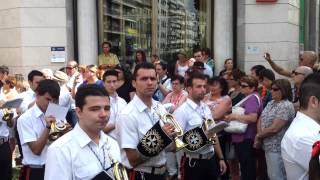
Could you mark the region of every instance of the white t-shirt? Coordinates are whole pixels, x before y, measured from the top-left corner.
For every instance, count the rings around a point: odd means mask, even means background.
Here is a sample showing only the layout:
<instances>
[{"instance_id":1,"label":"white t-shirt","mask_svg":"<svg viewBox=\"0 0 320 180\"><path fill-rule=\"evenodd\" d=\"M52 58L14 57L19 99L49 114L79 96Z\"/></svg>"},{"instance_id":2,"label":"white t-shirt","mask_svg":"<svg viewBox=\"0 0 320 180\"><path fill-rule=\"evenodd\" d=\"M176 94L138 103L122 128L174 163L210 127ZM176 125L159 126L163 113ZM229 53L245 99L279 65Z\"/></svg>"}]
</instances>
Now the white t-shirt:
<instances>
[{"instance_id":1,"label":"white t-shirt","mask_svg":"<svg viewBox=\"0 0 320 180\"><path fill-rule=\"evenodd\" d=\"M301 112L297 112L296 118L294 119L289 128L286 132L281 142L281 152L288 180L308 180L309 178L308 174L309 166L309 162L311 158L312 146L316 141L320 140L320 126L317 122Z\"/></svg>"},{"instance_id":2,"label":"white t-shirt","mask_svg":"<svg viewBox=\"0 0 320 180\"><path fill-rule=\"evenodd\" d=\"M118 145L116 141L110 137L106 135L101 131L100 136L99 144L94 143L91 139L81 127L78 123L74 128L74 129L64 135L50 145L48 149L48 154L46 163L45 176L45 180L70 180L91 179L104 170L109 168L111 165L111 158L119 163L120 159L120 150ZM112 172L112 167L106 173L111 177L113 177Z\"/></svg>"}]
</instances>

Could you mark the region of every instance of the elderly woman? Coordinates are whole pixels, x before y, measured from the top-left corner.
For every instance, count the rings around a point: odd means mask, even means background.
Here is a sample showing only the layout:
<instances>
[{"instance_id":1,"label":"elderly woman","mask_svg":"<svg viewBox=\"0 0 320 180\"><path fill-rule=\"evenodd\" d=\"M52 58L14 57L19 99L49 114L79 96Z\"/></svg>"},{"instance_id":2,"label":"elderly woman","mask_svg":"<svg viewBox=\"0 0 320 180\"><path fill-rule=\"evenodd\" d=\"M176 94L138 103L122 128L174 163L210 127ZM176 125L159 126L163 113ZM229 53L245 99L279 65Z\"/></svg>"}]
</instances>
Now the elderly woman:
<instances>
[{"instance_id":1,"label":"elderly woman","mask_svg":"<svg viewBox=\"0 0 320 180\"><path fill-rule=\"evenodd\" d=\"M259 95L257 91L258 81L254 77L250 76L243 76L240 81L240 87L241 93L246 96L242 101L240 105L245 111L244 114L241 115L233 113L229 115L225 116L225 121L232 121L236 120L240 122L248 124L248 125L244 133L232 133L232 142L234 143L236 155L238 157L240 164L241 178L247 180L256 180L256 173L255 171L256 165L255 161L253 144L256 133L256 123L259 116L262 110L262 103Z\"/></svg>"},{"instance_id":2,"label":"elderly woman","mask_svg":"<svg viewBox=\"0 0 320 180\"><path fill-rule=\"evenodd\" d=\"M183 90L184 84L184 79L182 76L178 75L174 75L171 79L172 88L172 92L169 93L162 102L162 104L166 104L169 103L173 104L172 112L171 113L181 105L187 98L188 94L187 92Z\"/></svg>"},{"instance_id":3,"label":"elderly woman","mask_svg":"<svg viewBox=\"0 0 320 180\"><path fill-rule=\"evenodd\" d=\"M260 120L257 127L258 128L258 132L255 138L255 146L258 147L263 141L263 147L265 154L267 165L267 169L270 180L285 180L286 178L285 170L281 155L281 141L290 123L293 119L295 115L294 107L291 101L292 97L291 85L289 81L285 79L279 79L274 81L271 87L272 93L272 101L269 102L263 111L261 115Z\"/></svg>"}]
</instances>

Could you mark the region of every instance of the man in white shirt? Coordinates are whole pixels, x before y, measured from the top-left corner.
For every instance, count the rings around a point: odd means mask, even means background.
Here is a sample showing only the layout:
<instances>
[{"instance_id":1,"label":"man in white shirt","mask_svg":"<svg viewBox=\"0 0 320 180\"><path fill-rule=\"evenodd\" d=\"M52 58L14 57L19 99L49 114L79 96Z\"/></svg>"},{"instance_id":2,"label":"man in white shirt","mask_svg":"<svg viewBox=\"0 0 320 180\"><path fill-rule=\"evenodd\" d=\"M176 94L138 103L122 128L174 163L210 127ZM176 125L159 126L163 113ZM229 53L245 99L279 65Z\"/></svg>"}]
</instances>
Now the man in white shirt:
<instances>
[{"instance_id":1,"label":"man in white shirt","mask_svg":"<svg viewBox=\"0 0 320 180\"><path fill-rule=\"evenodd\" d=\"M309 178L308 174L309 166L309 162L311 157L312 145L320 139L320 75L318 74L311 74L305 78L300 88L301 93L300 96L300 111L298 111L296 117L291 124L289 128L286 132L281 142L281 150L282 156L286 171L287 179L290 180L308 180Z\"/></svg>"},{"instance_id":2,"label":"man in white shirt","mask_svg":"<svg viewBox=\"0 0 320 180\"><path fill-rule=\"evenodd\" d=\"M117 92L116 92L118 80L118 72L115 70L107 70L103 75L104 86L109 95L110 101L111 111L110 109L111 114L108 122L105 128L104 127L104 132L115 139L117 138L115 128L116 121L120 112L124 109L127 104L125 100L118 96Z\"/></svg>"},{"instance_id":3,"label":"man in white shirt","mask_svg":"<svg viewBox=\"0 0 320 180\"><path fill-rule=\"evenodd\" d=\"M36 93L34 92L36 88L37 88L40 81L45 79L42 72L41 72L37 70L32 70L28 75L28 82L30 86L30 88L26 91L24 92L19 95L20 98L23 98L23 101L20 107L22 113L26 111L28 109L34 104L36 97Z\"/></svg>"},{"instance_id":4,"label":"man in white shirt","mask_svg":"<svg viewBox=\"0 0 320 180\"><path fill-rule=\"evenodd\" d=\"M48 139L51 127L51 123L55 123L55 118L52 116L45 116L45 113L50 102L57 103L59 98L60 90L58 83L52 80L42 80L35 91L36 93L36 97L35 104L23 114L19 118L17 122L17 127L21 143L23 155L23 159L22 162L23 166L19 176L23 179L29 180L43 180L44 176L44 167L47 153Z\"/></svg>"},{"instance_id":5,"label":"man in white shirt","mask_svg":"<svg viewBox=\"0 0 320 180\"><path fill-rule=\"evenodd\" d=\"M155 67L150 63L145 62L136 65L134 72L133 86L136 88L136 94L131 102L122 110L116 123L116 129L121 151L121 162L125 165L129 172L129 176L137 180L141 179L150 180L164 180L165 167L166 161L165 153L164 149L172 142L171 138L176 134L173 125L168 123L159 123L160 116L166 112L163 106L158 102L152 99L152 96L156 88L156 76Z\"/></svg>"},{"instance_id":6,"label":"man in white shirt","mask_svg":"<svg viewBox=\"0 0 320 180\"><path fill-rule=\"evenodd\" d=\"M171 78L167 76L167 64L163 63L165 62L161 62L155 65L158 81L158 86L155 92L154 96L155 100L162 102L167 95L172 91Z\"/></svg>"},{"instance_id":7,"label":"man in white shirt","mask_svg":"<svg viewBox=\"0 0 320 180\"><path fill-rule=\"evenodd\" d=\"M68 62L65 68L66 68L66 72L69 77L69 79L66 85L66 86L71 94L72 90L76 92L76 89L82 84L83 80L83 78L81 74L79 73L78 68L78 64L76 61L72 60L73 61L68 61ZM67 120L69 124L73 127L74 127L77 122L77 116L75 112L75 102L73 97L71 100L71 107L67 114Z\"/></svg>"},{"instance_id":8,"label":"man in white shirt","mask_svg":"<svg viewBox=\"0 0 320 180\"><path fill-rule=\"evenodd\" d=\"M223 174L226 172L226 166L219 142L217 137L214 137L215 145L209 142L208 137L204 136L205 134L201 134L202 129L201 128L203 124L205 119L209 119L213 120L211 112L208 106L204 103L202 101L206 92L206 83L205 76L201 73L193 73L187 81L187 90L189 93L188 98L182 105L177 108L173 114L176 118L180 124L185 134L184 133L183 141L188 145L184 150L184 155L181 161L181 177L184 177L185 180L202 179L217 179L218 173ZM219 160L219 170L216 166L216 160L214 154L215 152Z\"/></svg>"},{"instance_id":9,"label":"man in white shirt","mask_svg":"<svg viewBox=\"0 0 320 180\"><path fill-rule=\"evenodd\" d=\"M204 62L205 61L202 55L202 53L201 49L195 49L193 53L193 56L196 62L202 62L204 64L204 68L205 68L203 72L204 74L209 76L210 78L213 77L213 73L212 69L209 65Z\"/></svg>"},{"instance_id":10,"label":"man in white shirt","mask_svg":"<svg viewBox=\"0 0 320 180\"><path fill-rule=\"evenodd\" d=\"M4 118L5 109L0 109L0 163L1 177L0 179L9 180L13 179L12 178L12 153L10 148L9 139L10 141L9 132L9 128L13 127L14 122L13 117L6 120Z\"/></svg>"},{"instance_id":11,"label":"man in white shirt","mask_svg":"<svg viewBox=\"0 0 320 180\"><path fill-rule=\"evenodd\" d=\"M79 88L75 96L76 104L76 111L79 121L76 125L75 128L54 142L48 149L48 154L46 163L45 180L54 180L58 179L62 180L95 179L93 180L106 179L113 179L112 166L112 161L120 161L120 150L117 142L110 137L106 135L102 131L108 121L110 114L110 103L108 94L103 88L96 85L88 85Z\"/></svg>"}]
</instances>

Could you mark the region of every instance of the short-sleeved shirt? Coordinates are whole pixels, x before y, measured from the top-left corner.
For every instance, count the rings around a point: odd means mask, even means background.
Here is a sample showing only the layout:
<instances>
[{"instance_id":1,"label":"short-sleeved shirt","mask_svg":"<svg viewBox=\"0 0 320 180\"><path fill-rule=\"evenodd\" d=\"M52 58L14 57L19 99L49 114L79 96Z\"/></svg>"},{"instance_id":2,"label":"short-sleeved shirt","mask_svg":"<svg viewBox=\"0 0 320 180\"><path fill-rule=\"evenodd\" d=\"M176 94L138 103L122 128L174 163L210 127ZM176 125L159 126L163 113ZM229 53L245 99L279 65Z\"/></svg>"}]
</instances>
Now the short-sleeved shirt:
<instances>
[{"instance_id":1,"label":"short-sleeved shirt","mask_svg":"<svg viewBox=\"0 0 320 180\"><path fill-rule=\"evenodd\" d=\"M314 143L320 139L320 126L318 122L305 114L301 112L297 112L297 114L295 118L286 132L281 142L281 153L284 164L286 171L287 179L292 180L290 179L301 180L308 180L309 163L311 158L312 146Z\"/></svg>"},{"instance_id":2,"label":"short-sleeved shirt","mask_svg":"<svg viewBox=\"0 0 320 180\"><path fill-rule=\"evenodd\" d=\"M110 65L115 65L119 64L119 62L118 58L115 54L111 53L108 53L108 55L106 55L103 53L99 55L98 58L98 64L101 65L105 64Z\"/></svg>"},{"instance_id":3,"label":"short-sleeved shirt","mask_svg":"<svg viewBox=\"0 0 320 180\"><path fill-rule=\"evenodd\" d=\"M36 93L30 88L28 90L24 92L19 94L19 98L23 98L23 102L21 103L20 107L23 113L24 112L28 109L29 104L35 101L36 97Z\"/></svg>"},{"instance_id":4,"label":"short-sleeved shirt","mask_svg":"<svg viewBox=\"0 0 320 180\"><path fill-rule=\"evenodd\" d=\"M184 132L185 133L195 128L200 127L202 126L204 118L209 119L213 119L209 106L202 102L201 101L199 105L195 103L195 102L188 98L182 105L177 108L173 114L181 126ZM191 154L204 154L213 153L214 151L213 146L211 145L207 145L204 147L196 153L192 153L187 151L184 152Z\"/></svg>"},{"instance_id":5,"label":"short-sleeved shirt","mask_svg":"<svg viewBox=\"0 0 320 180\"><path fill-rule=\"evenodd\" d=\"M284 127L276 134L272 136L268 137L263 140L263 147L266 153L267 152L280 152L281 150L281 141L286 131L289 126L295 115L295 112L293 104L290 101L286 100L281 100L280 102L276 102L272 99L267 105L261 114L261 128L264 129L270 127L275 119L279 120L288 121L285 127Z\"/></svg>"},{"instance_id":6,"label":"short-sleeved shirt","mask_svg":"<svg viewBox=\"0 0 320 180\"><path fill-rule=\"evenodd\" d=\"M0 109L0 138L9 137L9 127L7 126L7 122L2 119L4 114L3 113L3 109Z\"/></svg>"},{"instance_id":7,"label":"short-sleeved shirt","mask_svg":"<svg viewBox=\"0 0 320 180\"><path fill-rule=\"evenodd\" d=\"M113 97L109 96L110 98L110 107L111 105L110 113L110 117L108 123L109 124L115 125L116 122L118 118L118 116L123 109L124 109L127 104L127 102L123 99L117 95L115 96L117 97ZM117 138L116 132L115 129L110 132L109 131L109 136L114 137L112 138Z\"/></svg>"},{"instance_id":8,"label":"short-sleeved shirt","mask_svg":"<svg viewBox=\"0 0 320 180\"><path fill-rule=\"evenodd\" d=\"M45 145L40 155L35 155L31 150L27 143L37 141L43 133L43 132L46 128L46 124L44 116L44 114L39 108L36 103L34 105L19 117L17 121L17 127L21 143L22 148L23 156L22 164L27 165L44 165L45 163L48 145Z\"/></svg>"},{"instance_id":9,"label":"short-sleeved shirt","mask_svg":"<svg viewBox=\"0 0 320 180\"><path fill-rule=\"evenodd\" d=\"M249 94L250 97L239 106L243 107L245 110L245 114L258 113L258 119L260 115L262 110L262 103L260 97L257 92L252 92L254 93ZM257 131L256 127L256 123L257 122L248 124L248 126L245 132L246 133L236 134L232 134L232 142L238 143L242 142L246 139L254 139ZM258 95L259 99L257 97Z\"/></svg>"},{"instance_id":10,"label":"short-sleeved shirt","mask_svg":"<svg viewBox=\"0 0 320 180\"><path fill-rule=\"evenodd\" d=\"M96 144L86 133L80 126L81 125L77 124L74 129L64 135L50 145L48 149L48 154L46 162L45 180L57 180L55 179L63 180L70 180L91 179L101 172L102 170L107 169L111 166L111 158L114 160L119 162L120 158L120 150L118 145L116 141L110 137L106 135L101 131L100 134L99 144ZM112 167L106 173L112 177Z\"/></svg>"},{"instance_id":11,"label":"short-sleeved shirt","mask_svg":"<svg viewBox=\"0 0 320 180\"><path fill-rule=\"evenodd\" d=\"M146 133L161 119L157 114L164 115L166 112L165 108L158 101L152 100L152 105L150 110L139 97L135 95L131 102L122 110L116 123L116 132L118 136L118 141L120 146L121 152L121 162L128 168L132 168L126 155L125 149L137 149L137 146ZM159 167L165 165L166 159L165 151L163 149L158 155L151 158L134 168L136 171L147 172L146 168L155 167Z\"/></svg>"}]
</instances>

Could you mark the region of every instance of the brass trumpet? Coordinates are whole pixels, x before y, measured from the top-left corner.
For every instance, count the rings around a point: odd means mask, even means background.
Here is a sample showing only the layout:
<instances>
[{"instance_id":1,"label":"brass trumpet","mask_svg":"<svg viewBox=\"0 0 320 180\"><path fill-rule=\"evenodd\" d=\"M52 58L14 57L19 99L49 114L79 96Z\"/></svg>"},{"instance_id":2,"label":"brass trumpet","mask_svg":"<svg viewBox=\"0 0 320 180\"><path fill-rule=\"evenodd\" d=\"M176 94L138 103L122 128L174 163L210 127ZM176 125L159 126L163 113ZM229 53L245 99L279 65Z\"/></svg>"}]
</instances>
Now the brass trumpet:
<instances>
[{"instance_id":1,"label":"brass trumpet","mask_svg":"<svg viewBox=\"0 0 320 180\"><path fill-rule=\"evenodd\" d=\"M109 153L109 157L110 159L112 164L111 165L113 169L112 170L113 175L115 180L129 180L126 169L123 165L112 158L110 154Z\"/></svg>"},{"instance_id":2,"label":"brass trumpet","mask_svg":"<svg viewBox=\"0 0 320 180\"><path fill-rule=\"evenodd\" d=\"M13 119L14 115L14 111L12 109L8 108L4 108L3 111L3 117L2 118L3 120L8 122L8 121Z\"/></svg>"},{"instance_id":3,"label":"brass trumpet","mask_svg":"<svg viewBox=\"0 0 320 180\"><path fill-rule=\"evenodd\" d=\"M169 123L173 125L174 127L175 132L177 133L175 137L174 136L175 148L176 146L176 151L178 151L182 149L187 146L179 137L182 137L184 133L182 128L175 118L171 115L171 114L167 113L163 115L162 116L158 114L160 118L160 122L165 123Z\"/></svg>"},{"instance_id":4,"label":"brass trumpet","mask_svg":"<svg viewBox=\"0 0 320 180\"><path fill-rule=\"evenodd\" d=\"M204 132L207 132L209 130L210 126L214 124L214 121L211 119L204 119L204 121L202 127ZM210 143L214 145L216 143L214 139L215 139L216 135L216 132L212 137L210 134L206 134L209 136L208 139Z\"/></svg>"},{"instance_id":5,"label":"brass trumpet","mask_svg":"<svg viewBox=\"0 0 320 180\"><path fill-rule=\"evenodd\" d=\"M49 135L49 139L50 141L54 141L63 135L66 131L67 126L66 125L64 122L53 122L55 123L51 123L51 129Z\"/></svg>"}]
</instances>

